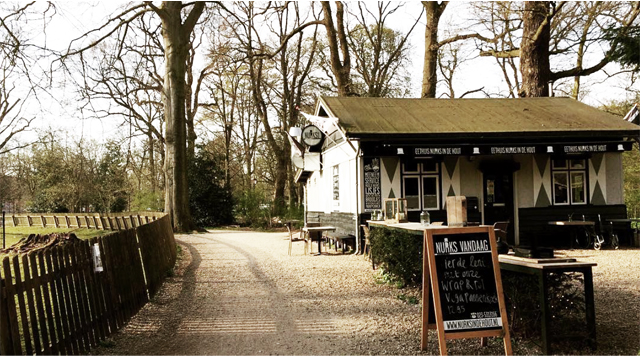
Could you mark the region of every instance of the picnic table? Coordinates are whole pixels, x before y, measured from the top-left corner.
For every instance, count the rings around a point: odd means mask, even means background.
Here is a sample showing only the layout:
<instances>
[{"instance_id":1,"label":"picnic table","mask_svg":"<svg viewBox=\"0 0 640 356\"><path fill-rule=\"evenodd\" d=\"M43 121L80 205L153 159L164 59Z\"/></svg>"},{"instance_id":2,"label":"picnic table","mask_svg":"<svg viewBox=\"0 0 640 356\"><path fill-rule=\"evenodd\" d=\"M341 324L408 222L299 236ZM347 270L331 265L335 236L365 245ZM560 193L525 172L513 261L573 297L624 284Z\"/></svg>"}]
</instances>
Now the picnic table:
<instances>
[{"instance_id":1,"label":"picnic table","mask_svg":"<svg viewBox=\"0 0 640 356\"><path fill-rule=\"evenodd\" d=\"M310 227L306 226L308 227L303 227L303 232L307 233L310 238L312 239L312 234L319 234L319 237L317 238L318 246L318 254L316 255L321 255L321 250L322 236L325 231L335 231L336 229L335 227L331 226L326 226Z\"/></svg>"}]
</instances>

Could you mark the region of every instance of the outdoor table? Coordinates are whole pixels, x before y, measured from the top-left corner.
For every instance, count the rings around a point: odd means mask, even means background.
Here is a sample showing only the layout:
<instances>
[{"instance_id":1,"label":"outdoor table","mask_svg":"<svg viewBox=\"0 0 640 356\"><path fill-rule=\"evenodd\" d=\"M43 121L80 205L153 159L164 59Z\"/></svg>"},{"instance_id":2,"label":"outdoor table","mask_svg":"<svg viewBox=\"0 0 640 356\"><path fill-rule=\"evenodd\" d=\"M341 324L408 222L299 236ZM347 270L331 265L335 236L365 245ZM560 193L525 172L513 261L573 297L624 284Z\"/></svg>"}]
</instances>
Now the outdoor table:
<instances>
[{"instance_id":1,"label":"outdoor table","mask_svg":"<svg viewBox=\"0 0 640 356\"><path fill-rule=\"evenodd\" d=\"M551 354L551 337L550 333L551 315L547 301L548 294L547 275L551 273L577 272L583 274L584 280L584 288L588 341L591 348L595 350L596 346L596 329L593 285L592 268L598 264L594 263L578 262L573 259L550 258L546 259L525 258L509 255L499 254L500 270L505 270L532 275L537 277L539 282L539 289L538 296L541 307L542 319L541 335L542 339L542 350L544 354Z\"/></svg>"},{"instance_id":2,"label":"outdoor table","mask_svg":"<svg viewBox=\"0 0 640 356\"><path fill-rule=\"evenodd\" d=\"M573 220L567 221L549 221L547 224L557 226L578 227L582 227L586 229L587 227L591 227L595 226L595 221ZM570 249L574 249L574 243L576 235L576 232L574 228L573 235L570 239Z\"/></svg>"},{"instance_id":3,"label":"outdoor table","mask_svg":"<svg viewBox=\"0 0 640 356\"><path fill-rule=\"evenodd\" d=\"M424 236L424 229L433 229L437 228L439 229L448 227L446 225L436 224L431 224L426 226L416 222L401 223L393 224L384 222L386 221L370 220L365 221L372 227L383 227L407 231L414 235Z\"/></svg>"},{"instance_id":4,"label":"outdoor table","mask_svg":"<svg viewBox=\"0 0 640 356\"><path fill-rule=\"evenodd\" d=\"M331 226L320 226L318 227L303 227L303 231L307 233L318 232L322 235L324 231L335 231L336 229L335 227ZM322 238L318 239L318 255L321 255L321 246Z\"/></svg>"}]
</instances>

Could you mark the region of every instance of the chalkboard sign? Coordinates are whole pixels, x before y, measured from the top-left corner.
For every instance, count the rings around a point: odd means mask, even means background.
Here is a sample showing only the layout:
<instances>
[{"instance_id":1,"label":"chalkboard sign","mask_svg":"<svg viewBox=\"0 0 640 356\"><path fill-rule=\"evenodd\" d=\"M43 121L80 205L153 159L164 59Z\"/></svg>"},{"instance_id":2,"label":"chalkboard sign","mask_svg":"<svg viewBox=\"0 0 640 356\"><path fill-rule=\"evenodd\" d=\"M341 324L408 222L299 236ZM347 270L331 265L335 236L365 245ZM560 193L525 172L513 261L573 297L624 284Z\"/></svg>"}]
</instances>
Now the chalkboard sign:
<instances>
[{"instance_id":1,"label":"chalkboard sign","mask_svg":"<svg viewBox=\"0 0 640 356\"><path fill-rule=\"evenodd\" d=\"M495 276L493 266L491 247L488 233L472 233L470 234L439 234L433 235L435 262L435 267L438 277L438 289L445 332L451 332L475 330L498 329L502 327Z\"/></svg>"},{"instance_id":2,"label":"chalkboard sign","mask_svg":"<svg viewBox=\"0 0 640 356\"><path fill-rule=\"evenodd\" d=\"M365 198L364 205L364 209L369 211L382 208L380 173L380 158L363 158L364 168L364 194Z\"/></svg>"},{"instance_id":3,"label":"chalkboard sign","mask_svg":"<svg viewBox=\"0 0 640 356\"><path fill-rule=\"evenodd\" d=\"M423 287L423 300L430 301L423 305L423 319L422 350L426 349L427 335L426 331L429 327L437 329L441 354L446 354L446 339L473 337L502 336L504 340L506 354L511 354L511 346L497 255L494 231L491 226L425 229L425 239ZM428 318L431 308L435 309L435 326Z\"/></svg>"}]
</instances>

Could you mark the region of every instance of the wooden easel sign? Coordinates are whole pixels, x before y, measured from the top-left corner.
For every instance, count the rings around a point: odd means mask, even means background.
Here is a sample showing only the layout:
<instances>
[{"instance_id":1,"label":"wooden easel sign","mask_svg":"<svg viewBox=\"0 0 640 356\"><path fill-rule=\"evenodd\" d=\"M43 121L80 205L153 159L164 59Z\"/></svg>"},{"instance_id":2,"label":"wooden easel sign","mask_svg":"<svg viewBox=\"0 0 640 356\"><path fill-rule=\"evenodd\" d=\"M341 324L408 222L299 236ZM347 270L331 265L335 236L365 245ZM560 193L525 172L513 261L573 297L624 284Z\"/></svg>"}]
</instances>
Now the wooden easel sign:
<instances>
[{"instance_id":1,"label":"wooden easel sign","mask_svg":"<svg viewBox=\"0 0 640 356\"><path fill-rule=\"evenodd\" d=\"M433 229L426 229L424 236L422 332L421 350L426 350L428 338L428 329L437 329L438 341L441 355L447 355L446 340L462 338L481 338L483 343L485 337L503 337L506 355L512 354L507 317L494 232L490 225L480 227L468 227ZM428 317L431 306L435 312L435 325Z\"/></svg>"}]
</instances>

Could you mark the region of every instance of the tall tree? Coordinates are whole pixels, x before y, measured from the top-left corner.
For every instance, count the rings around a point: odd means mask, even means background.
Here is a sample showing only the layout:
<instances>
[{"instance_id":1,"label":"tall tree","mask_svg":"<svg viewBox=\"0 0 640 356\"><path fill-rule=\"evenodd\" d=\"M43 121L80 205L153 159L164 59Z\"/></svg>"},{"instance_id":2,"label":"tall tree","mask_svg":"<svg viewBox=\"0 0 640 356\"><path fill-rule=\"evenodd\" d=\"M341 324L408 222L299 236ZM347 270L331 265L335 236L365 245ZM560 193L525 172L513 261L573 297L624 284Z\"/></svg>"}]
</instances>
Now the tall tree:
<instances>
[{"instance_id":1,"label":"tall tree","mask_svg":"<svg viewBox=\"0 0 640 356\"><path fill-rule=\"evenodd\" d=\"M334 22L330 1L321 1L324 17L323 23L326 30L330 55L331 68L337 84L338 96L353 96L354 92L351 87L351 58L347 39L347 35L344 16L344 4L340 1L336 1L336 11L335 22Z\"/></svg>"},{"instance_id":2,"label":"tall tree","mask_svg":"<svg viewBox=\"0 0 640 356\"><path fill-rule=\"evenodd\" d=\"M438 53L440 48L445 45L458 41L474 38L489 42L495 41L495 39L489 39L477 33L458 34L443 40L438 40L438 35L440 19L448 5L449 1L436 2L438 1L422 1L423 6L426 18L425 39L425 46L422 87L421 97L426 98L435 98L436 96L438 59Z\"/></svg>"},{"instance_id":3,"label":"tall tree","mask_svg":"<svg viewBox=\"0 0 640 356\"><path fill-rule=\"evenodd\" d=\"M525 97L545 96L549 95L549 83L557 81L561 79L588 76L601 70L615 58L614 54L620 42L635 24L640 12L640 2L625 3L623 7L617 7L609 11L593 11L592 15L595 19L589 19L590 12L584 7L573 15L572 20L568 22L555 21L565 9L571 7L565 2L553 2L529 1L525 3L522 17L523 27L522 39L519 48L510 48L500 51L484 51L480 54L502 58L507 57L520 57L520 74L522 78L522 83L519 95ZM585 47L579 44L590 42L604 44L603 27L607 25L614 26L618 29L616 36L609 40L609 48L601 55L601 59L591 66L585 67L582 60L586 55L584 51ZM552 70L550 56L557 54L561 55L574 51L572 47L577 48L577 59L575 67L567 69ZM578 39L569 43L563 48L557 44L566 42L569 24L582 24L575 18L584 18L583 28L590 37L589 39ZM594 32L589 29L589 25L599 26ZM549 49L553 42L553 50Z\"/></svg>"},{"instance_id":4,"label":"tall tree","mask_svg":"<svg viewBox=\"0 0 640 356\"><path fill-rule=\"evenodd\" d=\"M163 29L162 31L165 49L165 69L163 93L163 100L165 123L166 156L165 161L166 188L165 193L165 212L169 213L172 217L174 229L181 232L195 229L189 209L188 171L186 141L186 83L187 61L189 53L190 36L205 6L205 2L195 2L183 22L182 14L184 5L180 2L165 1L158 7L148 2L148 6L161 18Z\"/></svg>"},{"instance_id":5,"label":"tall tree","mask_svg":"<svg viewBox=\"0 0 640 356\"><path fill-rule=\"evenodd\" d=\"M361 95L372 97L392 96L397 97L407 96L409 92L408 82L410 78L406 68L410 62L410 46L408 39L419 21L419 15L408 32L404 34L387 27L388 17L398 11L404 5L398 5L387 2L379 2L374 10L369 10L364 3L358 2L358 13L356 17L359 24L349 30L347 38L349 46L355 60L355 65L354 86L360 86L357 80L364 82L364 88L357 88L353 90Z\"/></svg>"},{"instance_id":6,"label":"tall tree","mask_svg":"<svg viewBox=\"0 0 640 356\"><path fill-rule=\"evenodd\" d=\"M151 11L161 19L164 47L165 69L162 96L163 107L165 122L165 147L166 151L164 167L165 177L165 211L171 215L174 229L179 232L192 230L195 226L191 218L188 200L187 159L186 108L187 90L186 86L187 62L191 42L190 38L199 19L205 7L205 2L184 3L180 2L164 1L158 6L150 2L133 5L121 12L110 17L105 24L73 41L66 53L61 56L63 60L70 56L81 55L87 50L96 46L117 32L119 28L126 27L133 21L145 13ZM77 41L88 38L89 34L98 31L106 32L96 40L85 46L74 50L70 49Z\"/></svg>"}]
</instances>

